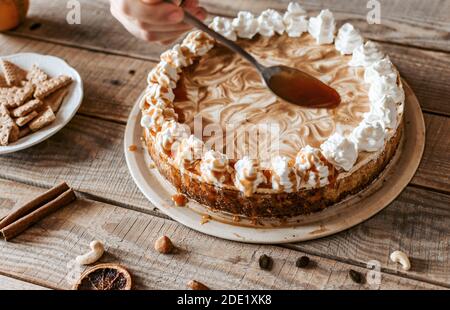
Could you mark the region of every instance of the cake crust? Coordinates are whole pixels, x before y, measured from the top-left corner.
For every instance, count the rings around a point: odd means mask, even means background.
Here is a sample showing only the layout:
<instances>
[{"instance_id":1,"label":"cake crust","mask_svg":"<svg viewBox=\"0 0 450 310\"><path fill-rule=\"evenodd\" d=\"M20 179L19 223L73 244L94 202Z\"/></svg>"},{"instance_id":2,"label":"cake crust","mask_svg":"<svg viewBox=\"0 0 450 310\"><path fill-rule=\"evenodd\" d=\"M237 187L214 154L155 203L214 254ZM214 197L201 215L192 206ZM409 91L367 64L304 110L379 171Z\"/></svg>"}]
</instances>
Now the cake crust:
<instances>
[{"instance_id":1,"label":"cake crust","mask_svg":"<svg viewBox=\"0 0 450 310\"><path fill-rule=\"evenodd\" d=\"M339 202L348 196L357 193L373 182L384 169L395 154L402 137L403 129L403 122L398 127L396 132L386 144L380 154L352 173L337 178L335 182L323 187L310 189L305 189L291 193L281 192L277 193L270 190L266 193L259 191L247 198L238 189L219 187L204 182L200 179L191 174L184 173L169 163L166 155L158 152L154 145L153 140L144 134L148 152L160 173L181 193L213 210L239 215L243 215L253 219L260 218L282 218L308 214L320 211Z\"/></svg>"}]
</instances>

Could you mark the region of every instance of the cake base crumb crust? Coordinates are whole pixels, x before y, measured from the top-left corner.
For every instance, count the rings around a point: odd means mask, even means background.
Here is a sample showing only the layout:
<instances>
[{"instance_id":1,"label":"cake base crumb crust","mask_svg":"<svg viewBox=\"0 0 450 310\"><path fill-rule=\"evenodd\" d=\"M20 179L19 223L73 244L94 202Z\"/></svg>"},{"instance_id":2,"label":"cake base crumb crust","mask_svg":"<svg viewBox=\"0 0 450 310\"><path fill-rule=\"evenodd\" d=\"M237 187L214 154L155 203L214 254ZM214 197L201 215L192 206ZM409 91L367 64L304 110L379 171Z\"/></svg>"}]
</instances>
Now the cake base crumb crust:
<instances>
[{"instance_id":1,"label":"cake base crumb crust","mask_svg":"<svg viewBox=\"0 0 450 310\"><path fill-rule=\"evenodd\" d=\"M281 218L298 216L320 211L337 203L350 195L360 192L378 177L393 157L401 140L403 129L403 122L397 128L396 133L387 141L385 146L378 156L353 172L337 178L335 182L324 187L312 189L305 189L291 193L282 192L276 193L266 193L259 191L252 196L246 197L236 189L214 186L179 170L168 162L168 158L163 154L159 153L153 144L153 140L144 134L148 152L155 163L158 170L179 192L213 210L239 215L243 215L253 219L260 218Z\"/></svg>"}]
</instances>

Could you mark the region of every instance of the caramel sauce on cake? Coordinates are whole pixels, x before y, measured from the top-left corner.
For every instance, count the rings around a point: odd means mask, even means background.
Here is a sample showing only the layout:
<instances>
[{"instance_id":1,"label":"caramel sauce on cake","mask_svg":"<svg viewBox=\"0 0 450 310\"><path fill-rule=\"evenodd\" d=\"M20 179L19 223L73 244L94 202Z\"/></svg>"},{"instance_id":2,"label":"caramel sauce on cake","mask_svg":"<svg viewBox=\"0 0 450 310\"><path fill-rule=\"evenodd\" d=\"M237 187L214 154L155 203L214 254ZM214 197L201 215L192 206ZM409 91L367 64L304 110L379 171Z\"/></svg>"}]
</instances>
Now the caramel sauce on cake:
<instances>
[{"instance_id":1,"label":"caramel sauce on cake","mask_svg":"<svg viewBox=\"0 0 450 310\"><path fill-rule=\"evenodd\" d=\"M341 98L341 103L333 109L318 108L310 109L291 104L276 97L263 83L257 71L246 61L225 47L217 45L196 63L184 70L175 93L175 105L180 121L189 125L194 131L194 117L201 116L203 129L209 124L220 124L225 137L220 137L203 135L203 141L222 153L227 143L234 143L236 158L241 158L254 139L248 136L249 128L256 125L273 125L279 134L262 137L260 131L257 140L267 142L257 145L262 167L268 167L271 156L280 155L294 158L299 149L307 145L318 147L332 134L337 130L347 136L361 121L364 113L370 110L368 91L361 81L364 72L363 68L347 66L352 56L341 55L333 45L318 45L310 35L303 34L301 38L291 38L285 35L268 38L258 36L251 40L238 39L238 43L264 65L284 65L296 68L317 78L337 91ZM215 139L223 141L222 149L218 149ZM228 131L230 125L240 130ZM241 136L241 131L247 136Z\"/></svg>"}]
</instances>

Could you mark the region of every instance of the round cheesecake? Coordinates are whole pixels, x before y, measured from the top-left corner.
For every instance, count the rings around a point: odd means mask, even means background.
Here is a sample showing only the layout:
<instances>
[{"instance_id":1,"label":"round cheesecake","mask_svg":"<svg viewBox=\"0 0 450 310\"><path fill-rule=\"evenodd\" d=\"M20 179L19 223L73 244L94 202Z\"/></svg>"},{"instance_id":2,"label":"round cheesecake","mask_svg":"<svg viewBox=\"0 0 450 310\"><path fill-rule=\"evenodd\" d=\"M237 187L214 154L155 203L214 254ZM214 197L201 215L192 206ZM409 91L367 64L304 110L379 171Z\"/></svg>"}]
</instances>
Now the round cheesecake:
<instances>
[{"instance_id":1,"label":"round cheesecake","mask_svg":"<svg viewBox=\"0 0 450 310\"><path fill-rule=\"evenodd\" d=\"M396 151L402 132L404 94L398 72L387 56L372 42L364 42L358 30L348 23L337 29L332 13L326 9L315 17L308 18L305 11L297 4L291 3L284 14L268 9L256 17L247 12L240 12L235 19L215 18L209 27L235 41L265 66L284 65L301 70L317 78L337 91L341 98L340 105L331 109L316 109L294 105L277 97L267 89L257 71L247 62L199 30L191 32L184 41L161 55L161 61L149 74L147 92L141 103L142 117L141 122L148 151L160 173L182 193L213 210L254 218L265 217L290 217L322 210L363 189L379 175Z\"/></svg>"}]
</instances>

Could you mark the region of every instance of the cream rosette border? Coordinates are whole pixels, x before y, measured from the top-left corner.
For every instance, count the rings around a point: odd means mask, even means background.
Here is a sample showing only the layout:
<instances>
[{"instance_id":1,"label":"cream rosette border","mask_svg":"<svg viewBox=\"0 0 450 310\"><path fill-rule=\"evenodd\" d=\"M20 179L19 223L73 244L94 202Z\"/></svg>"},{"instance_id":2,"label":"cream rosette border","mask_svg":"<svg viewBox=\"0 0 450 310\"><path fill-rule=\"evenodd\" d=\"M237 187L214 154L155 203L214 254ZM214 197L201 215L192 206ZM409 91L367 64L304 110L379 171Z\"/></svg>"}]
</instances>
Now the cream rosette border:
<instances>
[{"instance_id":1,"label":"cream rosette border","mask_svg":"<svg viewBox=\"0 0 450 310\"><path fill-rule=\"evenodd\" d=\"M149 73L146 94L140 106L142 113L141 124L159 152L166 155L168 162L176 167L182 172L219 187L225 186L225 182L229 180L247 197L260 190L259 185L271 182L273 190L280 192L294 192L301 189L328 186L330 177L333 173L350 174L355 166L359 152L381 152L387 142L395 133L400 123L403 111L405 96L398 72L388 57L381 52L372 41L365 42L359 31L347 22L336 32L336 24L333 14L328 10L322 10L318 16L307 19L306 12L299 4L291 2L284 14L269 8L256 18L251 12L240 12L234 20L216 16L209 27L231 40L239 38L251 39L257 34L268 37L285 33L291 37L300 37L305 31L315 38L317 44L334 44L335 48L344 55L353 55L348 65L365 68L364 80L369 86L370 112L366 113L361 123L347 137L335 132L318 148L307 146L301 149L295 158L277 157L272 159L271 180L266 180L258 160L245 157L239 160L232 167L226 155L213 150L203 152L204 142L189 134L183 124L178 123L173 104L175 97L173 90L176 86L183 68L192 65L195 59L204 55L214 47L215 41L205 33L197 30L190 32L183 41L161 55L161 62ZM200 176L188 169L200 161Z\"/></svg>"}]
</instances>

